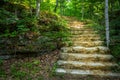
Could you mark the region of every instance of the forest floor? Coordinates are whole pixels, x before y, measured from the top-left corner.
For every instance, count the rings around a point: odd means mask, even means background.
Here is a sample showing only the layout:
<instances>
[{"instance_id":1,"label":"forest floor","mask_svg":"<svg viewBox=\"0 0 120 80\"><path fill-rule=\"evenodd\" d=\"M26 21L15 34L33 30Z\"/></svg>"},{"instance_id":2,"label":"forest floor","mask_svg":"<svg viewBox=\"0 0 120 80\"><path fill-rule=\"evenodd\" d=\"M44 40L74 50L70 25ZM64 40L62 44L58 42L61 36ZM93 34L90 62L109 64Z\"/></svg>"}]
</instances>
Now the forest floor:
<instances>
[{"instance_id":1,"label":"forest floor","mask_svg":"<svg viewBox=\"0 0 120 80\"><path fill-rule=\"evenodd\" d=\"M5 70L5 74L0 74L0 80L120 80L118 79L112 79L100 77L95 76L95 77L88 76L84 76L74 77L66 74L66 75L63 74L59 75L55 73L55 69L57 68L56 62L59 58L59 50L58 50L51 52L52 53L41 55L43 56L33 57L27 57L21 58L17 59L19 58L15 58L8 60L4 60L3 63L2 69Z\"/></svg>"},{"instance_id":2,"label":"forest floor","mask_svg":"<svg viewBox=\"0 0 120 80\"><path fill-rule=\"evenodd\" d=\"M55 64L59 57L59 50L55 50L57 51L54 51L48 54L44 54L40 56L34 57L29 57L15 58L7 60L2 61L3 64L1 66L2 70L6 71L2 73L0 71L1 75L0 73L0 80L57 80L54 76L54 69L56 68Z\"/></svg>"}]
</instances>

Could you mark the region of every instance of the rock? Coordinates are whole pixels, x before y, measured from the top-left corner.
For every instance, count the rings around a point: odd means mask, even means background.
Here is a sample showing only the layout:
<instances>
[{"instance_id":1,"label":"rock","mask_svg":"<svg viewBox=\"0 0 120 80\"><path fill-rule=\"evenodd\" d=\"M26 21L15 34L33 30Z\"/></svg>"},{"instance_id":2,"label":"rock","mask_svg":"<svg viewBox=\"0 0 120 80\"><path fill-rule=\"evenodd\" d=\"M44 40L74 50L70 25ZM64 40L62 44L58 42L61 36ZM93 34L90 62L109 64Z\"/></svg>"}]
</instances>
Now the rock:
<instances>
[{"instance_id":1,"label":"rock","mask_svg":"<svg viewBox=\"0 0 120 80\"><path fill-rule=\"evenodd\" d=\"M4 60L12 58L14 56L8 55L0 55L0 59L3 59Z\"/></svg>"}]
</instances>

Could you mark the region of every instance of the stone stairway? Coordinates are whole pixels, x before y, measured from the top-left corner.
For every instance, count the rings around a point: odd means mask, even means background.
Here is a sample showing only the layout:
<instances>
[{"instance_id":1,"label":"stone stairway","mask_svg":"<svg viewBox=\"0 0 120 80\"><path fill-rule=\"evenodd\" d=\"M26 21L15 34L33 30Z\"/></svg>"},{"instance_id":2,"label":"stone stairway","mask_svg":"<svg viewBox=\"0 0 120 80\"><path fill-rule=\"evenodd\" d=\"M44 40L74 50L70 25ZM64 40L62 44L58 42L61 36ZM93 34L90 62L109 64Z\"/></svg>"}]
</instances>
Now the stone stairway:
<instances>
[{"instance_id":1,"label":"stone stairway","mask_svg":"<svg viewBox=\"0 0 120 80\"><path fill-rule=\"evenodd\" d=\"M95 31L89 28L84 27L80 27L74 28L76 27L71 27L71 34L72 34L70 38L73 43L73 45L71 46L61 48L60 58L61 59L57 62L59 66L60 67L56 69L56 73L61 73L73 75L84 76L93 76L110 77L118 77L119 79L117 80L120 80L120 74L120 73L114 72L111 69L120 67L114 62L113 57L110 53L110 49L104 46L104 41L101 41L101 39L99 35L98 36L97 31Z\"/></svg>"}]
</instances>

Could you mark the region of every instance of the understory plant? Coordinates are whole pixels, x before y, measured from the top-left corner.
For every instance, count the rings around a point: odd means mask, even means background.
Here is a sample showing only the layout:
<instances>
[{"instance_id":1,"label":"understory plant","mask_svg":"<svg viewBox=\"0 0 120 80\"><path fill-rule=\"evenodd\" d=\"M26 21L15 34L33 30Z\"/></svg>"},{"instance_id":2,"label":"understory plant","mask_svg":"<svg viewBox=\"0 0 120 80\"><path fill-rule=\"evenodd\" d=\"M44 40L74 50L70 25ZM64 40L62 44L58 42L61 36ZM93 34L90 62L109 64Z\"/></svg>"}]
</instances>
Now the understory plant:
<instances>
[{"instance_id":1,"label":"understory plant","mask_svg":"<svg viewBox=\"0 0 120 80\"><path fill-rule=\"evenodd\" d=\"M19 15L18 14L16 15L13 11L15 10L11 10L7 7L3 8L0 8L0 36L3 41L0 41L1 42L0 44L2 45L9 46L7 49L9 48L11 50L18 50L15 48L19 48L19 45L24 45L22 46L26 47L28 46L27 50L28 49L31 51L37 51L33 49L35 48L34 47L41 52L45 53L47 50L47 52L52 51L56 49L60 49L62 46L66 44L68 40L66 39L69 35L69 31L66 25L66 21L64 20L58 15L52 12L45 11L41 11L40 16L39 14L40 19L36 18L34 14L32 15L30 14L29 9L24 8L24 9L25 10L21 9L20 10L24 10L23 11L19 12L18 11ZM12 44L13 41L16 44ZM5 48L3 47L1 48L0 46L1 49ZM11 5L15 5L13 4L11 3ZM34 42L38 42L38 44L36 43ZM12 52L16 53L15 51ZM11 44L10 47L9 44L10 44ZM20 6L22 5L17 5ZM31 43L26 43L29 42ZM31 44L34 43L36 44ZM38 46L40 47L35 47ZM27 48L22 48L25 49ZM22 51L21 49L20 51ZM19 7L18 9L19 10ZM7 40L4 40L5 39ZM27 44L29 45L26 45ZM40 49L37 49L38 48Z\"/></svg>"}]
</instances>

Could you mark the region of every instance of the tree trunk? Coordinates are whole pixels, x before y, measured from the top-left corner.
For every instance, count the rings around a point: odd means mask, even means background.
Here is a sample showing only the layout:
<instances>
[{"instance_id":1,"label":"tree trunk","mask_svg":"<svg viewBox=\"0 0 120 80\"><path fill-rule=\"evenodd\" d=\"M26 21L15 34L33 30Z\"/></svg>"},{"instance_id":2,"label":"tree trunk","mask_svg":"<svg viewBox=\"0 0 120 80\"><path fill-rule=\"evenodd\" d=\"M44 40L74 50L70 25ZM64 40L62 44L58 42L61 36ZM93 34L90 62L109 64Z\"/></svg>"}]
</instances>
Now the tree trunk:
<instances>
[{"instance_id":1,"label":"tree trunk","mask_svg":"<svg viewBox=\"0 0 120 80\"><path fill-rule=\"evenodd\" d=\"M62 1L60 1L60 12L61 16L63 11L62 10Z\"/></svg>"},{"instance_id":2,"label":"tree trunk","mask_svg":"<svg viewBox=\"0 0 120 80\"><path fill-rule=\"evenodd\" d=\"M36 18L39 18L40 10L40 0L36 0Z\"/></svg>"},{"instance_id":3,"label":"tree trunk","mask_svg":"<svg viewBox=\"0 0 120 80\"><path fill-rule=\"evenodd\" d=\"M58 0L56 0L56 5L54 11L55 13L57 10L58 4Z\"/></svg>"},{"instance_id":4,"label":"tree trunk","mask_svg":"<svg viewBox=\"0 0 120 80\"><path fill-rule=\"evenodd\" d=\"M84 6L82 6L82 21L84 18Z\"/></svg>"},{"instance_id":5,"label":"tree trunk","mask_svg":"<svg viewBox=\"0 0 120 80\"><path fill-rule=\"evenodd\" d=\"M29 1L30 13L32 17L32 5L31 7L32 3L31 0L29 0Z\"/></svg>"},{"instance_id":6,"label":"tree trunk","mask_svg":"<svg viewBox=\"0 0 120 80\"><path fill-rule=\"evenodd\" d=\"M82 0L82 21L84 18L84 0Z\"/></svg>"},{"instance_id":7,"label":"tree trunk","mask_svg":"<svg viewBox=\"0 0 120 80\"><path fill-rule=\"evenodd\" d=\"M18 14L17 16L18 13L18 10L16 6L15 11L15 18L18 18Z\"/></svg>"},{"instance_id":8,"label":"tree trunk","mask_svg":"<svg viewBox=\"0 0 120 80\"><path fill-rule=\"evenodd\" d=\"M109 31L109 20L108 7L109 9L108 4L108 0L105 0L105 18L106 30L106 39L107 47L109 47L110 40Z\"/></svg>"}]
</instances>

